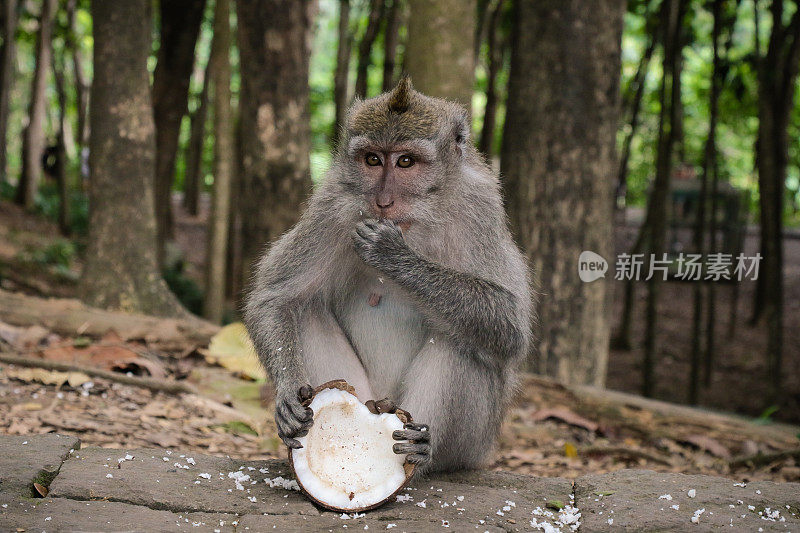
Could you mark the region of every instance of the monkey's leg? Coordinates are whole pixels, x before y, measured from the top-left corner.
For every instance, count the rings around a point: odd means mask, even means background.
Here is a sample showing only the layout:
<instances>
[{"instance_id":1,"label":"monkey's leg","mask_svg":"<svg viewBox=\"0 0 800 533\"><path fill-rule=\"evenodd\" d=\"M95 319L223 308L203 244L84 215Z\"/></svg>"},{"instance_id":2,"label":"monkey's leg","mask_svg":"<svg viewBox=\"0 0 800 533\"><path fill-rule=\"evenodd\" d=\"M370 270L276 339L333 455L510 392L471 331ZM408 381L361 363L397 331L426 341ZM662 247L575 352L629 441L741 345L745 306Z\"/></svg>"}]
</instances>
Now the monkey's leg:
<instances>
[{"instance_id":1,"label":"monkey's leg","mask_svg":"<svg viewBox=\"0 0 800 533\"><path fill-rule=\"evenodd\" d=\"M415 421L429 426L429 434L431 461L420 465L422 472L470 468L480 466L491 449L502 420L503 381L497 373L482 366L473 358L457 353L451 344L445 338L435 337L433 343L427 343L414 359L407 374L401 407L411 413ZM407 429L409 437L413 438L419 428Z\"/></svg>"},{"instance_id":2,"label":"monkey's leg","mask_svg":"<svg viewBox=\"0 0 800 533\"><path fill-rule=\"evenodd\" d=\"M306 366L307 374L312 386L316 387L328 381L339 379L344 379L355 388L357 397L363 402L373 398L371 387L365 370L347 338L334 317L326 310L319 310L309 314L302 324L300 331L300 338L301 356Z\"/></svg>"}]
</instances>

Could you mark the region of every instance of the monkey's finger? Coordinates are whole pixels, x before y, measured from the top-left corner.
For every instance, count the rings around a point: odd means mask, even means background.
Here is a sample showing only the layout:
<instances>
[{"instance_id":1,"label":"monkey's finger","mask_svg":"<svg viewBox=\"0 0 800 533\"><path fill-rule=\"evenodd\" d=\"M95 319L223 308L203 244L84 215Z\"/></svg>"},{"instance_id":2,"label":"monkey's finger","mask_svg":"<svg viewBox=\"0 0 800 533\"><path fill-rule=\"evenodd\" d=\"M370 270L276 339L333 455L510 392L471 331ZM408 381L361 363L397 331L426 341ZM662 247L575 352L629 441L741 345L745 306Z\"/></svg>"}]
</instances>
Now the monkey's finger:
<instances>
[{"instance_id":1,"label":"monkey's finger","mask_svg":"<svg viewBox=\"0 0 800 533\"><path fill-rule=\"evenodd\" d=\"M425 432L429 431L429 427L427 424L421 423L410 422L404 424L404 429L411 429L419 431L425 431Z\"/></svg>"},{"instance_id":2,"label":"monkey's finger","mask_svg":"<svg viewBox=\"0 0 800 533\"><path fill-rule=\"evenodd\" d=\"M394 443L393 448L394 453L399 454L429 454L431 449L430 444L409 442L407 443Z\"/></svg>"},{"instance_id":3,"label":"monkey's finger","mask_svg":"<svg viewBox=\"0 0 800 533\"><path fill-rule=\"evenodd\" d=\"M431 460L431 456L428 454L409 454L406 458L407 461L412 464L421 465L427 464Z\"/></svg>"},{"instance_id":4,"label":"monkey's finger","mask_svg":"<svg viewBox=\"0 0 800 533\"><path fill-rule=\"evenodd\" d=\"M281 405L283 411L287 418L293 417L302 422L306 421L313 418L313 411L311 408L303 406L299 401L285 400Z\"/></svg>"},{"instance_id":5,"label":"monkey's finger","mask_svg":"<svg viewBox=\"0 0 800 533\"><path fill-rule=\"evenodd\" d=\"M303 402L312 398L313 394L313 389L310 384L306 384L301 387L298 391L298 399Z\"/></svg>"},{"instance_id":6,"label":"monkey's finger","mask_svg":"<svg viewBox=\"0 0 800 533\"><path fill-rule=\"evenodd\" d=\"M309 429L313 424L313 418L305 421L301 421L291 416L287 416L286 412L276 411L276 424L278 427L279 431L287 435L294 436L299 432L305 429Z\"/></svg>"},{"instance_id":7,"label":"monkey's finger","mask_svg":"<svg viewBox=\"0 0 800 533\"><path fill-rule=\"evenodd\" d=\"M279 434L279 438L290 448L295 449L299 449L304 447L300 443L300 442L293 438L283 435Z\"/></svg>"},{"instance_id":8,"label":"monkey's finger","mask_svg":"<svg viewBox=\"0 0 800 533\"><path fill-rule=\"evenodd\" d=\"M384 398L375 402L375 406L379 413L394 413L397 409L397 405L393 401L388 398Z\"/></svg>"},{"instance_id":9,"label":"monkey's finger","mask_svg":"<svg viewBox=\"0 0 800 533\"><path fill-rule=\"evenodd\" d=\"M378 234L372 229L367 228L357 227L355 231L356 235L362 239L368 242L374 241Z\"/></svg>"},{"instance_id":10,"label":"monkey's finger","mask_svg":"<svg viewBox=\"0 0 800 533\"><path fill-rule=\"evenodd\" d=\"M398 440L407 440L419 442L430 442L430 433L426 431L406 430L397 430L392 433L393 439Z\"/></svg>"}]
</instances>

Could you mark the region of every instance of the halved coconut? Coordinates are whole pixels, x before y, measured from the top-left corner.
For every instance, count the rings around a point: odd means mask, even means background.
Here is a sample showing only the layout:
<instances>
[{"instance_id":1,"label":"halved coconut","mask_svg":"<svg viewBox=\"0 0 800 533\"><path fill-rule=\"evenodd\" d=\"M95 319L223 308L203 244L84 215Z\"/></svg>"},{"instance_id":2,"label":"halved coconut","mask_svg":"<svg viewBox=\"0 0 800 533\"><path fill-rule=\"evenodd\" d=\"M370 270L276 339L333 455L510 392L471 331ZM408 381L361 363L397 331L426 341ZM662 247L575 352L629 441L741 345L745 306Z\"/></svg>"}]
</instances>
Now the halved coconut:
<instances>
[{"instance_id":1,"label":"halved coconut","mask_svg":"<svg viewBox=\"0 0 800 533\"><path fill-rule=\"evenodd\" d=\"M405 455L394 454L392 432L403 429L403 424L411 421L410 415L402 410L392 413L375 414L354 395L354 389L341 379L326 383L317 388L308 405L314 412L314 424L305 437L296 438L304 447L289 450L289 459L300 487L310 498L322 506L337 511L360 512L380 506L403 488L413 474L414 465L405 461Z\"/></svg>"}]
</instances>

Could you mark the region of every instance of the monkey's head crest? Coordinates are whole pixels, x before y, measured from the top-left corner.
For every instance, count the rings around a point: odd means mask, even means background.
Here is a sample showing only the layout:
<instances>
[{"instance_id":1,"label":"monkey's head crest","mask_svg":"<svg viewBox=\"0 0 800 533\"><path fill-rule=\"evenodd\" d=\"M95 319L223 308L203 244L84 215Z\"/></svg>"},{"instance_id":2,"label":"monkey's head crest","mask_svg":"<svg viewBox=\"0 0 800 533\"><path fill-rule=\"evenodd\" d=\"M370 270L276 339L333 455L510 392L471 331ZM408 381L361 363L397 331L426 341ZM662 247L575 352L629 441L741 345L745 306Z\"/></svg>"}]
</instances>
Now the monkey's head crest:
<instances>
[{"instance_id":1,"label":"monkey's head crest","mask_svg":"<svg viewBox=\"0 0 800 533\"><path fill-rule=\"evenodd\" d=\"M348 112L346 128L349 137L365 135L377 141L388 143L424 138L433 139L442 132L446 125L456 119L467 117L466 111L458 104L437 98L429 97L415 90L409 76L404 75L395 88L388 92L367 100L356 100Z\"/></svg>"}]
</instances>

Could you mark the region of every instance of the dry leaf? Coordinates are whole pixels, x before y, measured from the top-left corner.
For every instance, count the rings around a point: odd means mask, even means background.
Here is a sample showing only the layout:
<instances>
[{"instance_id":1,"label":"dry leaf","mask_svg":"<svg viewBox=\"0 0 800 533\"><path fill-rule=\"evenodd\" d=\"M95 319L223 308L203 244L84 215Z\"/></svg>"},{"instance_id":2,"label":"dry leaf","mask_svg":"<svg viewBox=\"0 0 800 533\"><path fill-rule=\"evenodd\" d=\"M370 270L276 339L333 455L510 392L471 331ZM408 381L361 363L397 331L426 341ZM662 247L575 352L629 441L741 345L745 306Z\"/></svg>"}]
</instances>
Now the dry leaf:
<instances>
[{"instance_id":1,"label":"dry leaf","mask_svg":"<svg viewBox=\"0 0 800 533\"><path fill-rule=\"evenodd\" d=\"M595 422L591 421L565 408L546 408L538 411L532 415L532 421L541 421L550 418L554 418L575 426L583 428L591 432L596 432L600 426Z\"/></svg>"},{"instance_id":2,"label":"dry leaf","mask_svg":"<svg viewBox=\"0 0 800 533\"><path fill-rule=\"evenodd\" d=\"M241 321L224 326L211 340L207 350L197 350L203 354L207 361L212 364L217 364L227 369L242 373L253 379L266 379L266 374L257 359L253 345Z\"/></svg>"},{"instance_id":3,"label":"dry leaf","mask_svg":"<svg viewBox=\"0 0 800 533\"><path fill-rule=\"evenodd\" d=\"M39 495L43 498L46 497L49 492L49 490L47 487L36 482L33 483L34 488Z\"/></svg>"},{"instance_id":4,"label":"dry leaf","mask_svg":"<svg viewBox=\"0 0 800 533\"><path fill-rule=\"evenodd\" d=\"M729 459L731 455L730 451L724 446L716 440L708 436L697 434L682 437L679 441L688 443L708 452L717 457L725 459Z\"/></svg>"},{"instance_id":5,"label":"dry leaf","mask_svg":"<svg viewBox=\"0 0 800 533\"><path fill-rule=\"evenodd\" d=\"M578 456L577 447L573 444L568 442L564 444L564 455L569 458L577 458Z\"/></svg>"},{"instance_id":6,"label":"dry leaf","mask_svg":"<svg viewBox=\"0 0 800 533\"><path fill-rule=\"evenodd\" d=\"M53 371L41 368L6 368L5 373L8 377L28 382L36 381L43 384L54 385L58 387L62 386L64 383L68 383L71 387L76 388L92 380L87 374L80 372L69 372Z\"/></svg>"}]
</instances>

